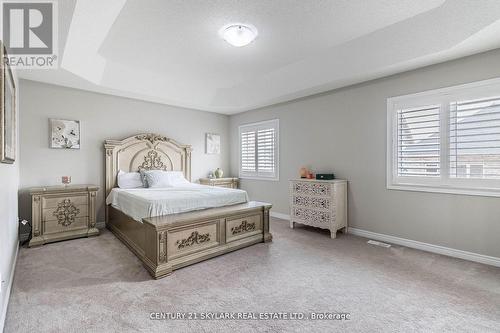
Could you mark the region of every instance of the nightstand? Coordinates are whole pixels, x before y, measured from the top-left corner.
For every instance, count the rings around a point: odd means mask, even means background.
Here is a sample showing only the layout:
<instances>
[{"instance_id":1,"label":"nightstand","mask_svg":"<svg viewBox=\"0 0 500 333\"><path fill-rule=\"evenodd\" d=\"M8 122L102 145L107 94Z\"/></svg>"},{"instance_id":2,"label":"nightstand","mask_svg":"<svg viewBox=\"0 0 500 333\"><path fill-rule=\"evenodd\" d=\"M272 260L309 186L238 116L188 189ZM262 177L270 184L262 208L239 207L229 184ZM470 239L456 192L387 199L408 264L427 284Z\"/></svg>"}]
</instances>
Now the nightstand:
<instances>
[{"instance_id":1,"label":"nightstand","mask_svg":"<svg viewBox=\"0 0 500 333\"><path fill-rule=\"evenodd\" d=\"M99 235L99 231L96 228L96 194L100 187L93 185L69 185L67 186L54 186L31 188L30 191L32 206L32 238L29 243L29 247L62 240Z\"/></svg>"},{"instance_id":2,"label":"nightstand","mask_svg":"<svg viewBox=\"0 0 500 333\"><path fill-rule=\"evenodd\" d=\"M238 188L239 180L238 178L200 178L200 184L205 185L221 187L230 188L234 188L234 189Z\"/></svg>"}]
</instances>

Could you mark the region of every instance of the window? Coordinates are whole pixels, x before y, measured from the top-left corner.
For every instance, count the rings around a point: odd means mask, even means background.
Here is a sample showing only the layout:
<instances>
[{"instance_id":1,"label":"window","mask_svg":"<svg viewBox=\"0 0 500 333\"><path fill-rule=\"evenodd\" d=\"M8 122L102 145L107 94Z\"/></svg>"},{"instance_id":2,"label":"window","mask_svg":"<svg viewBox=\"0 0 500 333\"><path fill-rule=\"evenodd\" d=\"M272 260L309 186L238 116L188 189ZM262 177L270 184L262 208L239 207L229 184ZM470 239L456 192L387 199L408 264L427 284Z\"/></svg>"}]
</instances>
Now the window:
<instances>
[{"instance_id":1,"label":"window","mask_svg":"<svg viewBox=\"0 0 500 333\"><path fill-rule=\"evenodd\" d=\"M240 165L239 176L242 178L251 178L277 180L279 179L279 168L278 164L279 160L278 148L279 144L279 119L244 125L239 127L240 149Z\"/></svg>"},{"instance_id":2,"label":"window","mask_svg":"<svg viewBox=\"0 0 500 333\"><path fill-rule=\"evenodd\" d=\"M496 79L387 99L388 111L387 188L392 189L399 189L480 195L500 196L500 79Z\"/></svg>"}]
</instances>

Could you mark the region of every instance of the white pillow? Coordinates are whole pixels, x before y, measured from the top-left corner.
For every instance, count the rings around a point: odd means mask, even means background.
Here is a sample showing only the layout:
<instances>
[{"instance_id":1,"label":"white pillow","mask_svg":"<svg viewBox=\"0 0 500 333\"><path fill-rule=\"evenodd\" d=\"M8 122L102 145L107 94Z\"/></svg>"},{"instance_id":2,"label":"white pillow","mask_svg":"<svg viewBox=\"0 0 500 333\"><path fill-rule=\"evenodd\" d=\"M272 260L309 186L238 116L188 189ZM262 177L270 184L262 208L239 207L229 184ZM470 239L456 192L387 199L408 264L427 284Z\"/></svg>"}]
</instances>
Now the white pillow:
<instances>
[{"instance_id":1,"label":"white pillow","mask_svg":"<svg viewBox=\"0 0 500 333\"><path fill-rule=\"evenodd\" d=\"M169 174L171 185L174 187L179 187L187 185L191 185L191 183L184 177L184 173L180 171L170 171Z\"/></svg>"},{"instance_id":2,"label":"white pillow","mask_svg":"<svg viewBox=\"0 0 500 333\"><path fill-rule=\"evenodd\" d=\"M140 188L144 188L144 185L141 176L139 172L124 172L120 170L117 177L118 186L121 188L126 189Z\"/></svg>"},{"instance_id":3,"label":"white pillow","mask_svg":"<svg viewBox=\"0 0 500 333\"><path fill-rule=\"evenodd\" d=\"M145 177L149 188L179 187L184 185L188 185L192 183L187 181L184 177L183 173L180 171L172 171L154 170L145 171Z\"/></svg>"}]
</instances>

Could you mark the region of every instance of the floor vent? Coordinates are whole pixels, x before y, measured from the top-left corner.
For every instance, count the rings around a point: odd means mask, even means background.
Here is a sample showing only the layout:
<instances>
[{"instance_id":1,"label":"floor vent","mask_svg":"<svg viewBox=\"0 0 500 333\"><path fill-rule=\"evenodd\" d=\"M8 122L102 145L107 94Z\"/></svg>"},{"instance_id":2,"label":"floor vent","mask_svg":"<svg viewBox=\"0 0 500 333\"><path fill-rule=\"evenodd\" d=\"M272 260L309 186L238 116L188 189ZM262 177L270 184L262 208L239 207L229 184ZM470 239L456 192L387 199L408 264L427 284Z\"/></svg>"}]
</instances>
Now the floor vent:
<instances>
[{"instance_id":1,"label":"floor vent","mask_svg":"<svg viewBox=\"0 0 500 333\"><path fill-rule=\"evenodd\" d=\"M373 245L379 246L387 248L389 248L392 246L389 244L373 240L370 240L366 243Z\"/></svg>"}]
</instances>

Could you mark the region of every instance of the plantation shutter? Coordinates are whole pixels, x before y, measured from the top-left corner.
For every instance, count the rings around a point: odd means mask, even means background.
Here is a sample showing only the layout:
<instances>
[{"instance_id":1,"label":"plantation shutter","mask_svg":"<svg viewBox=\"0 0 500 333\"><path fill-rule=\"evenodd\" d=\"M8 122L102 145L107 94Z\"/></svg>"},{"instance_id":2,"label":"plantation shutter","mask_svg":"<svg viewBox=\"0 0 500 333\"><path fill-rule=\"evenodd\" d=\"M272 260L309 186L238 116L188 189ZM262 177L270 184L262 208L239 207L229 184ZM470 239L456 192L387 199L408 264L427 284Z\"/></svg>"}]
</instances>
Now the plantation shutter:
<instances>
[{"instance_id":1,"label":"plantation shutter","mask_svg":"<svg viewBox=\"0 0 500 333\"><path fill-rule=\"evenodd\" d=\"M428 105L423 107L401 109L397 111L397 174L401 177L439 177L441 168L440 163L440 105Z\"/></svg>"},{"instance_id":2,"label":"plantation shutter","mask_svg":"<svg viewBox=\"0 0 500 333\"><path fill-rule=\"evenodd\" d=\"M248 173L255 173L257 169L256 166L256 144L255 139L256 139L254 131L247 131L241 133L241 171Z\"/></svg>"},{"instance_id":3,"label":"plantation shutter","mask_svg":"<svg viewBox=\"0 0 500 333\"><path fill-rule=\"evenodd\" d=\"M275 128L266 128L268 129L257 130L258 160L258 171L261 173L275 173L275 133Z\"/></svg>"},{"instance_id":4,"label":"plantation shutter","mask_svg":"<svg viewBox=\"0 0 500 333\"><path fill-rule=\"evenodd\" d=\"M278 178L278 137L279 125L278 120L272 120L259 123L244 125L240 126L240 176L263 178Z\"/></svg>"},{"instance_id":5,"label":"plantation shutter","mask_svg":"<svg viewBox=\"0 0 500 333\"><path fill-rule=\"evenodd\" d=\"M459 101L450 103L449 128L449 146L450 178L500 179L500 96L498 97Z\"/></svg>"}]
</instances>

